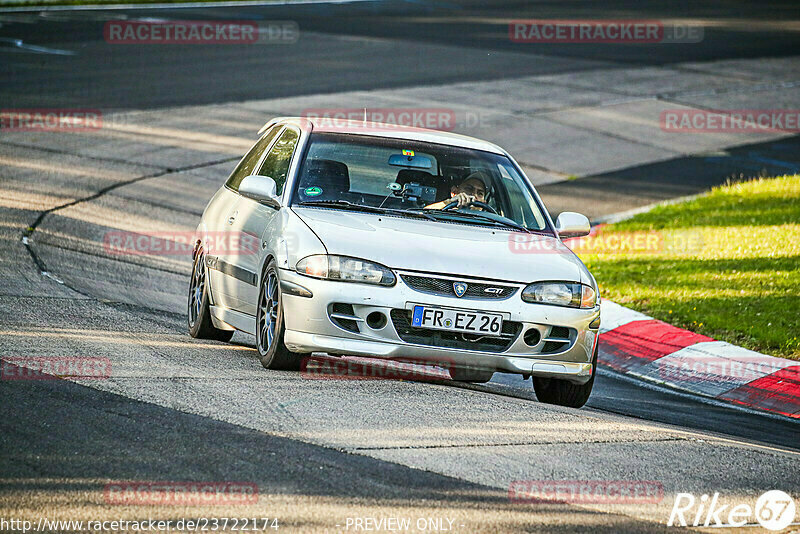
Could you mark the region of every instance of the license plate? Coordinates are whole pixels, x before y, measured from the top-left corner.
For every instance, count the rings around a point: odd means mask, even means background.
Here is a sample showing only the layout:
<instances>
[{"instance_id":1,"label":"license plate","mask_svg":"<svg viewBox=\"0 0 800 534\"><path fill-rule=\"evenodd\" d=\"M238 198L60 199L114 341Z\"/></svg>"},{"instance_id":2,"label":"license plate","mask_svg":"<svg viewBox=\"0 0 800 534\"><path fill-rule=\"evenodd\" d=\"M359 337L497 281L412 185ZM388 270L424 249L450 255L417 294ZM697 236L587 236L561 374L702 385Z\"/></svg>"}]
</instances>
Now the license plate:
<instances>
[{"instance_id":1,"label":"license plate","mask_svg":"<svg viewBox=\"0 0 800 534\"><path fill-rule=\"evenodd\" d=\"M413 307L412 327L425 328L486 335L499 335L502 331L502 315L470 311L422 306L417 305Z\"/></svg>"}]
</instances>

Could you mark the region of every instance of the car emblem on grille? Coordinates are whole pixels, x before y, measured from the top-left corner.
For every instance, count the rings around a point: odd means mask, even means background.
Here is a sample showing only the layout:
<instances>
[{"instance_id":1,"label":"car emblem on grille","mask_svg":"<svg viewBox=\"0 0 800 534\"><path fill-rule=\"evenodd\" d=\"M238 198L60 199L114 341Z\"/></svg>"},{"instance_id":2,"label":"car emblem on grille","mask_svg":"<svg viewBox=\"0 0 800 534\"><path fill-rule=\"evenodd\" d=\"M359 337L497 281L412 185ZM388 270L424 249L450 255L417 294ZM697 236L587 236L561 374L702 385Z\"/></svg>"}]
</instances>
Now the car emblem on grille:
<instances>
[{"instance_id":1,"label":"car emblem on grille","mask_svg":"<svg viewBox=\"0 0 800 534\"><path fill-rule=\"evenodd\" d=\"M498 296L502 294L504 290L503 288L502 288L489 287L484 290L485 293L495 294L493 295L498 295Z\"/></svg>"},{"instance_id":2,"label":"car emblem on grille","mask_svg":"<svg viewBox=\"0 0 800 534\"><path fill-rule=\"evenodd\" d=\"M466 283L462 282L454 282L453 284L453 288L456 295L459 298L463 296L467 290L468 286Z\"/></svg>"}]
</instances>

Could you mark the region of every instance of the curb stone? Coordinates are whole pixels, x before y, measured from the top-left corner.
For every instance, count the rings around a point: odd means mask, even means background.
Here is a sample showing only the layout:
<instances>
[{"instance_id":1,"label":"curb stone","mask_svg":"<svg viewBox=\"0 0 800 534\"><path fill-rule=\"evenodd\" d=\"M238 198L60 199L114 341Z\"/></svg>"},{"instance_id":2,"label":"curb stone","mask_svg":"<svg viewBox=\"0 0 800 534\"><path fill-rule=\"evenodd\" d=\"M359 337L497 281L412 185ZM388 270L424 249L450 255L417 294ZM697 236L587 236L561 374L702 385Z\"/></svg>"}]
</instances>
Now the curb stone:
<instances>
[{"instance_id":1,"label":"curb stone","mask_svg":"<svg viewBox=\"0 0 800 534\"><path fill-rule=\"evenodd\" d=\"M599 363L616 371L681 390L767 412L800 419L800 362L769 356L673 326L607 300L602 300L602 322L600 330Z\"/></svg>"}]
</instances>

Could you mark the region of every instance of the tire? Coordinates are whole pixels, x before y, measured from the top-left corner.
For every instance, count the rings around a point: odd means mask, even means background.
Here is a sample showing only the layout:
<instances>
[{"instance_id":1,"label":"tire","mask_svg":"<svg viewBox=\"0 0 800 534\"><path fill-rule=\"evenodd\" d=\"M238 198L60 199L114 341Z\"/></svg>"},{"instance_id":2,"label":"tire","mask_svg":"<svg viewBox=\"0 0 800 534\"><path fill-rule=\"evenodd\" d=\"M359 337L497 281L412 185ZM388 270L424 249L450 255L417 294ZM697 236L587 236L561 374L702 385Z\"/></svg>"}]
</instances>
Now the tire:
<instances>
[{"instance_id":1,"label":"tire","mask_svg":"<svg viewBox=\"0 0 800 534\"><path fill-rule=\"evenodd\" d=\"M232 337L235 331L218 329L212 323L209 305L209 290L207 279L204 250L200 246L195 256L189 288L189 292L187 304L187 318L189 333L193 338L229 341Z\"/></svg>"},{"instance_id":2,"label":"tire","mask_svg":"<svg viewBox=\"0 0 800 534\"><path fill-rule=\"evenodd\" d=\"M579 408L585 405L589 398L592 390L596 374L597 368L598 351L596 345L592 361L593 366L592 375L589 381L581 385L570 382L566 380L551 378L541 378L533 377L533 388L537 397L541 402L575 408Z\"/></svg>"},{"instance_id":3,"label":"tire","mask_svg":"<svg viewBox=\"0 0 800 534\"><path fill-rule=\"evenodd\" d=\"M483 369L451 367L448 371L452 380L460 382L479 383L485 383L490 381L494 373L493 371Z\"/></svg>"},{"instance_id":4,"label":"tire","mask_svg":"<svg viewBox=\"0 0 800 534\"><path fill-rule=\"evenodd\" d=\"M256 345L261 363L266 369L277 370L299 370L302 355L288 350L284 343L284 337L285 329L283 317L283 307L282 296L276 263L274 259L269 262L262 276L259 286L259 291L256 322Z\"/></svg>"}]
</instances>

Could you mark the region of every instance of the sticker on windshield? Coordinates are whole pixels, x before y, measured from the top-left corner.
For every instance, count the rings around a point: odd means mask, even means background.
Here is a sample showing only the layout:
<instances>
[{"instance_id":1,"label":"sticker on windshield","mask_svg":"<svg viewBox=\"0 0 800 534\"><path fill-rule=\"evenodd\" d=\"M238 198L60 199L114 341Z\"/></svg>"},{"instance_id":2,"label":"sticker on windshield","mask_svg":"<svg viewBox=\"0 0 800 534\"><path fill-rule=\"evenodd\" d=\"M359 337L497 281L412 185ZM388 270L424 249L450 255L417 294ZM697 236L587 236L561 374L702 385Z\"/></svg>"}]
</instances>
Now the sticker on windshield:
<instances>
[{"instance_id":1,"label":"sticker on windshield","mask_svg":"<svg viewBox=\"0 0 800 534\"><path fill-rule=\"evenodd\" d=\"M304 190L304 194L307 196L318 196L322 194L323 190L319 187L313 186L315 187L309 187Z\"/></svg>"},{"instance_id":2,"label":"sticker on windshield","mask_svg":"<svg viewBox=\"0 0 800 534\"><path fill-rule=\"evenodd\" d=\"M402 155L406 156L410 156L412 157L415 155L413 150L408 150L404 149L403 151L402 149Z\"/></svg>"}]
</instances>

